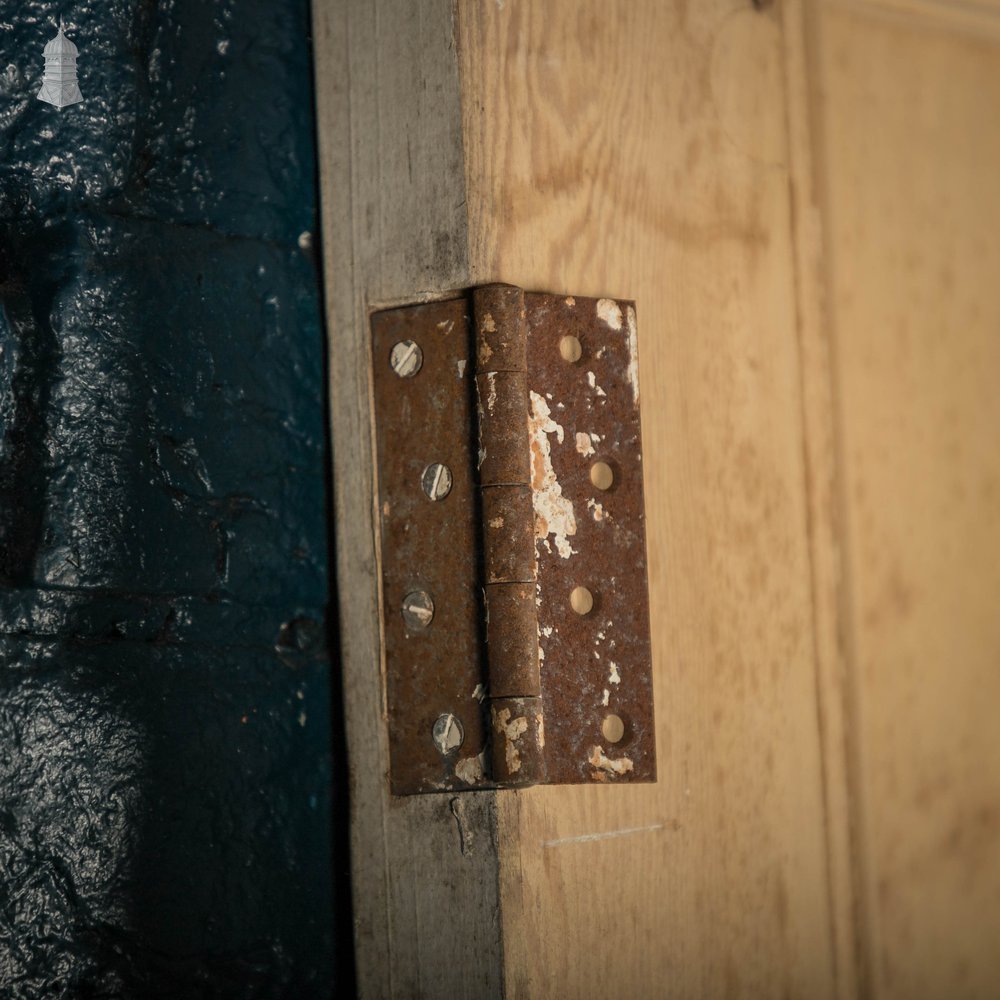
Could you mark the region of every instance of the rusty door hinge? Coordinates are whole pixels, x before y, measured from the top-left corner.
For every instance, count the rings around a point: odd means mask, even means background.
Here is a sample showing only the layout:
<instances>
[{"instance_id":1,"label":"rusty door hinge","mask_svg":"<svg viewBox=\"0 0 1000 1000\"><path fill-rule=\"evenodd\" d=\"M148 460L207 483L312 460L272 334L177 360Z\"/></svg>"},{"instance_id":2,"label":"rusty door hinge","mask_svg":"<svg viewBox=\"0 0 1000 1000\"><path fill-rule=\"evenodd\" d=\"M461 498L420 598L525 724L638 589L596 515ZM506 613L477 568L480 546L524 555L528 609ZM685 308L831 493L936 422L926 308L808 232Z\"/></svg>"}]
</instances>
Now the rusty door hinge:
<instances>
[{"instance_id":1,"label":"rusty door hinge","mask_svg":"<svg viewBox=\"0 0 1000 1000\"><path fill-rule=\"evenodd\" d=\"M517 787L541 783L654 781L655 765L635 312L633 302L526 293L518 287L495 284L474 289L467 296L379 312L372 316L381 585L392 791L401 794L468 788Z\"/></svg>"}]
</instances>

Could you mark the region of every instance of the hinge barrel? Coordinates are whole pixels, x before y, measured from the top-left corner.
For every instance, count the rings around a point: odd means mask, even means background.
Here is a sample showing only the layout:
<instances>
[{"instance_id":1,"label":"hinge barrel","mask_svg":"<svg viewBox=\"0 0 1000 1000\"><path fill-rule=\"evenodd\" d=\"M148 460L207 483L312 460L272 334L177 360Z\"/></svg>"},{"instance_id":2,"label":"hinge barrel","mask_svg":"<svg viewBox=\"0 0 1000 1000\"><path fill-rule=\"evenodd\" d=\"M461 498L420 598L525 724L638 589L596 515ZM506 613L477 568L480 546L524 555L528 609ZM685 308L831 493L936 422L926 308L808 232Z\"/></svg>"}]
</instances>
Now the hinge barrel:
<instances>
[{"instance_id":1,"label":"hinge barrel","mask_svg":"<svg viewBox=\"0 0 1000 1000\"><path fill-rule=\"evenodd\" d=\"M522 787L545 779L544 728L539 670L538 623L535 596L536 571L529 443L525 425L529 404L527 376L527 337L523 289L496 284L477 288L473 294L473 317L476 342L476 381L479 449L477 467L481 504L486 640L492 773L496 784Z\"/></svg>"}]
</instances>

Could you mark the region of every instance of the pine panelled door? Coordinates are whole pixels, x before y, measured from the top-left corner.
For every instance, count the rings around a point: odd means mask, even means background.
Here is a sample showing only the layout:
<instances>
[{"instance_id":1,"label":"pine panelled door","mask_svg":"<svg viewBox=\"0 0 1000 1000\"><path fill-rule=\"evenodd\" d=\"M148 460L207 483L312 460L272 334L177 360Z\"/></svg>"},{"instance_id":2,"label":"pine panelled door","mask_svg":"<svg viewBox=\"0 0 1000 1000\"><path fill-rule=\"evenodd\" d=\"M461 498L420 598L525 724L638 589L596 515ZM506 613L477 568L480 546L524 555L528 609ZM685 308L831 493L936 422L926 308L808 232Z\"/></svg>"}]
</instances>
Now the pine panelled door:
<instances>
[{"instance_id":1,"label":"pine panelled door","mask_svg":"<svg viewBox=\"0 0 1000 1000\"><path fill-rule=\"evenodd\" d=\"M362 997L751 998L946 1000L1000 996L1000 397L1000 129L1000 6L993 0L435 0L315 0L314 30L342 657L351 805L351 851L358 988ZM408 305L442 302L496 282L555 295L636 304L656 781L559 784L394 794L394 662L381 577L393 555L382 551L376 365L392 363L373 349L373 318ZM416 734L432 763L459 738L426 704ZM611 593L628 568L609 561L586 587ZM429 614L422 597L406 613Z\"/></svg>"}]
</instances>

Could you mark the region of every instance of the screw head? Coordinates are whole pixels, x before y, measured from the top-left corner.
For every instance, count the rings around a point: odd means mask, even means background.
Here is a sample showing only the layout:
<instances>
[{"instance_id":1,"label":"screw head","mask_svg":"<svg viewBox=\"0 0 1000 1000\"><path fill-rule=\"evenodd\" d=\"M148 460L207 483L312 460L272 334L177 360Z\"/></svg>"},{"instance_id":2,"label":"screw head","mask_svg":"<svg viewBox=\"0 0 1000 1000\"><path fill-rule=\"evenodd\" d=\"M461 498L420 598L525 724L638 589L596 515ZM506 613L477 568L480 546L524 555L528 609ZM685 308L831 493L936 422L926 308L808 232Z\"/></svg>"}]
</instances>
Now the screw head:
<instances>
[{"instance_id":1,"label":"screw head","mask_svg":"<svg viewBox=\"0 0 1000 1000\"><path fill-rule=\"evenodd\" d=\"M464 732L461 722L452 713L447 713L438 717L433 726L432 735L435 744L442 755L447 755L457 750L464 740Z\"/></svg>"},{"instance_id":2,"label":"screw head","mask_svg":"<svg viewBox=\"0 0 1000 1000\"><path fill-rule=\"evenodd\" d=\"M399 377L406 378L415 376L422 366L423 357L421 347L411 340L397 342L393 347L390 356L390 363L393 370Z\"/></svg>"},{"instance_id":3,"label":"screw head","mask_svg":"<svg viewBox=\"0 0 1000 1000\"><path fill-rule=\"evenodd\" d=\"M451 471L446 465L439 463L432 463L425 468L421 480L421 484L425 493L431 500L436 501L444 499L449 493L452 487L453 480Z\"/></svg>"},{"instance_id":4,"label":"screw head","mask_svg":"<svg viewBox=\"0 0 1000 1000\"><path fill-rule=\"evenodd\" d=\"M402 614L407 628L413 631L419 631L430 625L434 615L434 606L432 598L426 591L419 590L408 593L402 603Z\"/></svg>"}]
</instances>

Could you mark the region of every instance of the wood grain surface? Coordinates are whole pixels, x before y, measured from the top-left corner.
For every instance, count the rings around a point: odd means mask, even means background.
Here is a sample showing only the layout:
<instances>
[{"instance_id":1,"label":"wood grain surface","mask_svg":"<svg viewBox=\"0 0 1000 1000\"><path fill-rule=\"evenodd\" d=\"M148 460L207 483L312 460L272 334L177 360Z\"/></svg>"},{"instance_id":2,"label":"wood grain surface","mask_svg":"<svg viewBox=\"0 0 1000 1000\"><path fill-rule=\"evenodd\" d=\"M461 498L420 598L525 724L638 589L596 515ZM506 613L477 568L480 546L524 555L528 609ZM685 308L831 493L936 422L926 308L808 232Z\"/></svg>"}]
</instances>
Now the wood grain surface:
<instances>
[{"instance_id":1,"label":"wood grain surface","mask_svg":"<svg viewBox=\"0 0 1000 1000\"><path fill-rule=\"evenodd\" d=\"M334 761L350 768L352 874L358 990L361 997L499 997L501 974L493 800L491 795L391 797L387 788L388 754L377 593L370 394L369 312L392 301L412 301L467 284L466 221L457 63L451 0L432 0L415 5L403 0L316 0L314 17L333 446L338 598L349 761Z\"/></svg>"},{"instance_id":2,"label":"wood grain surface","mask_svg":"<svg viewBox=\"0 0 1000 1000\"><path fill-rule=\"evenodd\" d=\"M1000 731L992 719L1000 696L1000 393L999 198L1000 8L994 0L464 0L316 2L315 19L344 679L352 790L352 842L359 985L363 996L940 998L996 996L1000 969ZM389 798L377 598L367 321L370 309L497 279L544 291L637 300L659 780L654 786L533 788L519 793Z\"/></svg>"},{"instance_id":3,"label":"wood grain surface","mask_svg":"<svg viewBox=\"0 0 1000 1000\"><path fill-rule=\"evenodd\" d=\"M544 788L499 797L501 892L507 995L514 997L789 996L819 998L837 994L836 953L821 753L800 355L783 26L778 11L746 3L524 2L459 4L471 272L475 280L500 279L557 292L633 297L637 300L660 782L652 787Z\"/></svg>"},{"instance_id":4,"label":"wood grain surface","mask_svg":"<svg viewBox=\"0 0 1000 1000\"><path fill-rule=\"evenodd\" d=\"M1000 129L1000 48L994 4L936 4L935 17L884 18L881 4L826 4L814 9L813 113L825 229L840 479L839 517L845 569L844 628L853 704L850 737L866 927L867 979L873 995L888 998L991 997L1000 993L1000 733L995 717L1000 698L1000 302Z\"/></svg>"}]
</instances>

